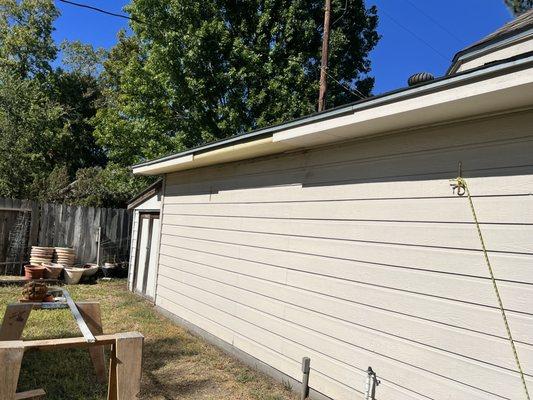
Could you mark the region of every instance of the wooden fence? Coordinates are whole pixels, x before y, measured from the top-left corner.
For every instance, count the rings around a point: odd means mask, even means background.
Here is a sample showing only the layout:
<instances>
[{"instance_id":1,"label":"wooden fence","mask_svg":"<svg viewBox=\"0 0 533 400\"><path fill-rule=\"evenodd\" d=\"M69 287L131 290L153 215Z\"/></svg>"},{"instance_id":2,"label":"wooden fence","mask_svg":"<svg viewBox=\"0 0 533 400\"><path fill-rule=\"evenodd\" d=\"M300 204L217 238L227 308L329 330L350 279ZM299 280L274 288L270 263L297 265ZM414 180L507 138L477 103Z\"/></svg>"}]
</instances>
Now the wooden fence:
<instances>
[{"instance_id":1,"label":"wooden fence","mask_svg":"<svg viewBox=\"0 0 533 400\"><path fill-rule=\"evenodd\" d=\"M75 206L70 206L62 204L41 204L33 201L4 198L0 198L0 273L7 274L21 274L23 264L28 263L30 250L32 245L47 246L74 247L77 255L77 263L94 263L98 259L101 263L109 261L127 261L129 256L132 216L131 212L124 209L98 208ZM100 246L97 245L100 238Z\"/></svg>"}]
</instances>

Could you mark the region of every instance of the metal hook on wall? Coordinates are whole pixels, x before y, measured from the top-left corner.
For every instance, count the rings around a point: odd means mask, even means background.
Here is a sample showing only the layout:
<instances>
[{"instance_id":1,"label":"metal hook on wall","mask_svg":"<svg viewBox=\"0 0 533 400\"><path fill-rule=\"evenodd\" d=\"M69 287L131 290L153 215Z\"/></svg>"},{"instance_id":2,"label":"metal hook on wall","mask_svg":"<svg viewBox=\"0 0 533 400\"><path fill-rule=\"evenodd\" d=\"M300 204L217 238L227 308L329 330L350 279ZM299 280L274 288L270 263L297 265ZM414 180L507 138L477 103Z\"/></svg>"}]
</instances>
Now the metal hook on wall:
<instances>
[{"instance_id":1,"label":"metal hook on wall","mask_svg":"<svg viewBox=\"0 0 533 400\"><path fill-rule=\"evenodd\" d=\"M369 366L367 370L367 378L365 388L365 400L375 400L376 391L377 387L381 382L377 379L377 375L376 374L370 366Z\"/></svg>"}]
</instances>

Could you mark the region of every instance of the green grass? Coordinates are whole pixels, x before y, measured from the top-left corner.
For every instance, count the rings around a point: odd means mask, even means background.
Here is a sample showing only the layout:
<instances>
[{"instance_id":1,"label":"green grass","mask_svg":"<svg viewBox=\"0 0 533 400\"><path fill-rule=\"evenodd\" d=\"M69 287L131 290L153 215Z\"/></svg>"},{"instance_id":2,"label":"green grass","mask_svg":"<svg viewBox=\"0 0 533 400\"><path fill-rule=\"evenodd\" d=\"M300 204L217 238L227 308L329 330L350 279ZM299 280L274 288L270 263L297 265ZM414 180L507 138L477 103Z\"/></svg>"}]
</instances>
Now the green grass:
<instances>
[{"instance_id":1,"label":"green grass","mask_svg":"<svg viewBox=\"0 0 533 400\"><path fill-rule=\"evenodd\" d=\"M104 333L113 333L127 331L140 331L145 337L141 399L167 400L172 399L286 400L297 398L286 385L277 383L260 373L244 365L156 313L150 303L127 291L124 280L88 285L69 286L68 290L76 301L87 300L98 300L101 304ZM48 352L29 351L25 354L19 382L19 391L43 388L47 393L46 400L106 400L107 389L105 385L98 385L87 351L74 349ZM69 310L44 311L40 310L31 313L23 339L37 339L81 336ZM20 295L21 287L2 287L0 291L0 316L4 314L6 304L16 302Z\"/></svg>"}]
</instances>

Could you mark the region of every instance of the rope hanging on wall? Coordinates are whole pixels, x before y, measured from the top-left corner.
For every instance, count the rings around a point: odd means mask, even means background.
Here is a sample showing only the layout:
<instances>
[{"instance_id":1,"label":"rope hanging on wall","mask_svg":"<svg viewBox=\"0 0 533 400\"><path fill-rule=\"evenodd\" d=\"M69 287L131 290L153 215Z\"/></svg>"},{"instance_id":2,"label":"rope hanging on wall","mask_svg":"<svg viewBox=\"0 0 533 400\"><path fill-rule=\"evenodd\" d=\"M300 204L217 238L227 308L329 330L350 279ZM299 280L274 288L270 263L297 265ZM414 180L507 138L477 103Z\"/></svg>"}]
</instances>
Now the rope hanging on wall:
<instances>
[{"instance_id":1,"label":"rope hanging on wall","mask_svg":"<svg viewBox=\"0 0 533 400\"><path fill-rule=\"evenodd\" d=\"M493 268L490 261L481 229L470 191L466 181L461 175L461 165L460 163L459 172L459 177L451 183L452 188L457 191L459 196L467 195L473 218L482 248L486 265L488 269L494 290L507 333L509 341L511 345L514 357L522 383L525 394L527 400L531 400L525 378L524 372L522 368L518 353L512 334L503 303L498 287Z\"/></svg>"}]
</instances>

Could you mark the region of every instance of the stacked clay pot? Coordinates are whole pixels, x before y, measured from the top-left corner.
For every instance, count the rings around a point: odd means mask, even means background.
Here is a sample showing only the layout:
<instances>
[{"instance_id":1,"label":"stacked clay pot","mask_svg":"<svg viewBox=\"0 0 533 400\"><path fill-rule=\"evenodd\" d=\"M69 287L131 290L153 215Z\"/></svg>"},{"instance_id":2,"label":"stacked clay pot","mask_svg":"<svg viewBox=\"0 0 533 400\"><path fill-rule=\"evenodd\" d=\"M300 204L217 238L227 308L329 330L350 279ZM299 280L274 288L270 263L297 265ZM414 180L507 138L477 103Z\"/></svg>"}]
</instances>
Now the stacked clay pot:
<instances>
[{"instance_id":1,"label":"stacked clay pot","mask_svg":"<svg viewBox=\"0 0 533 400\"><path fill-rule=\"evenodd\" d=\"M30 263L34 265L38 265L42 263L49 263L52 261L54 254L54 247L46 247L32 246L30 254Z\"/></svg>"},{"instance_id":2,"label":"stacked clay pot","mask_svg":"<svg viewBox=\"0 0 533 400\"><path fill-rule=\"evenodd\" d=\"M71 267L74 265L76 256L75 252L73 248L63 247L55 247L53 254L53 261L54 263L63 265L65 267Z\"/></svg>"}]
</instances>

